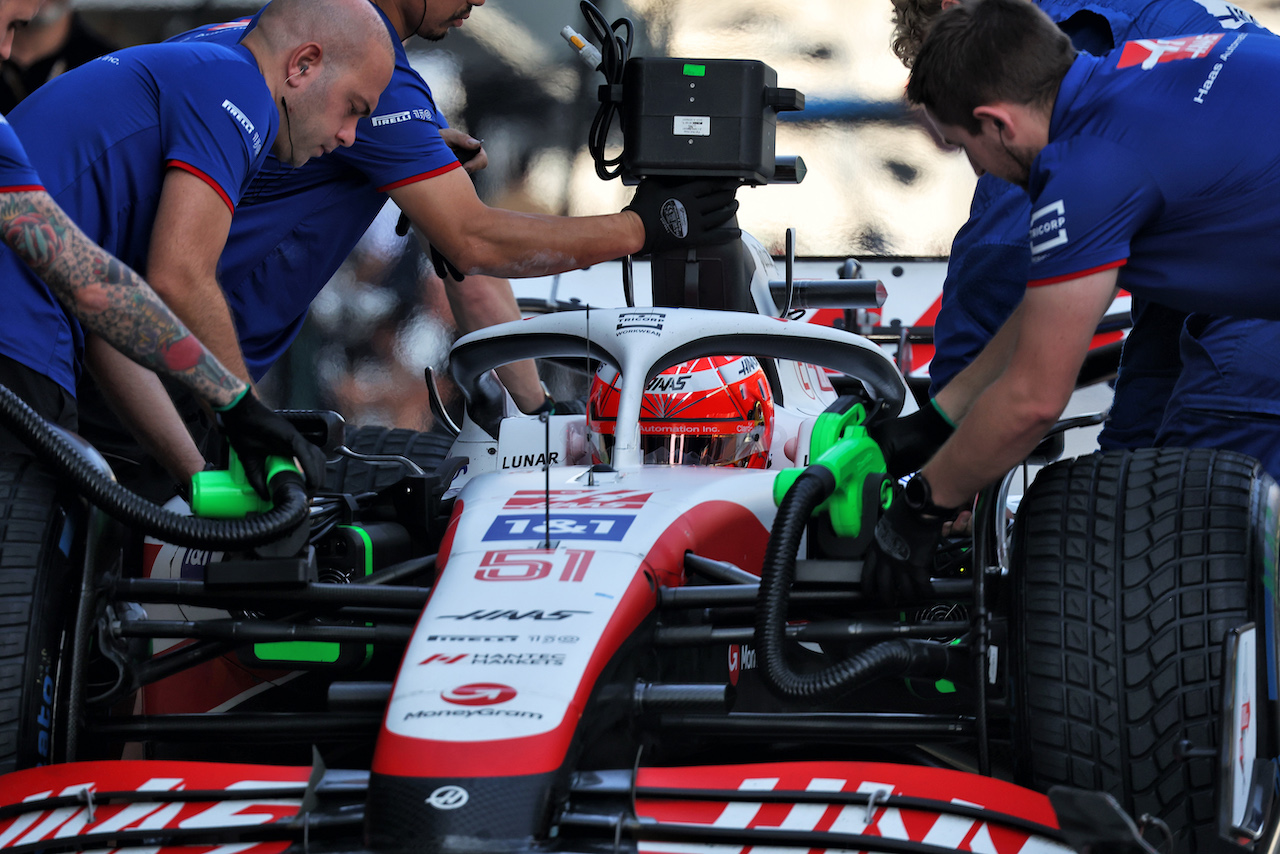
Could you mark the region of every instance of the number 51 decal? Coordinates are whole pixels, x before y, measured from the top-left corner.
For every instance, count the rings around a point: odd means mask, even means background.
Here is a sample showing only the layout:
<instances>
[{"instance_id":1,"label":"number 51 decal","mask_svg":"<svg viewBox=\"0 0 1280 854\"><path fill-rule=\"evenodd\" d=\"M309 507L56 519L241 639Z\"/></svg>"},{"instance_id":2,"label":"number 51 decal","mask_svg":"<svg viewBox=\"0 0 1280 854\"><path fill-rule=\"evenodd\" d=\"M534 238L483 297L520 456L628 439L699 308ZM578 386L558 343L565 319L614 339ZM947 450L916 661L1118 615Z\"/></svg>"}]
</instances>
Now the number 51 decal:
<instances>
[{"instance_id":1,"label":"number 51 decal","mask_svg":"<svg viewBox=\"0 0 1280 854\"><path fill-rule=\"evenodd\" d=\"M582 550L567 550L561 553L538 549L522 549L524 550L489 551L484 554L480 564L483 568L476 570L476 578L483 581L534 581L548 577L559 563L559 582L581 582L584 578L594 552Z\"/></svg>"}]
</instances>

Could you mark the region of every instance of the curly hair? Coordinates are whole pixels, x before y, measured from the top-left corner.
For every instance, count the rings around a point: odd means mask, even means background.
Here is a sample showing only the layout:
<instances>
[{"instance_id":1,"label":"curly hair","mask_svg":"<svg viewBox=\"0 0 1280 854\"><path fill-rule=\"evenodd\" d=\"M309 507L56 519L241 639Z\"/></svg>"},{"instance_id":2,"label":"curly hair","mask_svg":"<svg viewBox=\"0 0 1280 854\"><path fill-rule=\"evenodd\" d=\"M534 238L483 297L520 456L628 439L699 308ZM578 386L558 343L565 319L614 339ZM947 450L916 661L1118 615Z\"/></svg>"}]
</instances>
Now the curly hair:
<instances>
[{"instance_id":1,"label":"curly hair","mask_svg":"<svg viewBox=\"0 0 1280 854\"><path fill-rule=\"evenodd\" d=\"M893 51L907 68L912 67L933 19L942 11L942 0L892 0L894 31L891 46Z\"/></svg>"}]
</instances>

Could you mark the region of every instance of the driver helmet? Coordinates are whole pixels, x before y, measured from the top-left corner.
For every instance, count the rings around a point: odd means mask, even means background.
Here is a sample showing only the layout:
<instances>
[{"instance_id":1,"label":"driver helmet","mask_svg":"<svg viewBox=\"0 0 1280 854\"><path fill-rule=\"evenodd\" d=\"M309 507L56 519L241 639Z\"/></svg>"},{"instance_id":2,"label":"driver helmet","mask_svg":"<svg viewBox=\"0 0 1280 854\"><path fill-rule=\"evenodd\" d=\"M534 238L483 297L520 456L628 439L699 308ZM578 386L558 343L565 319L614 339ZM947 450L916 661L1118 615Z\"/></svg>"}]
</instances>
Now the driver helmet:
<instances>
[{"instance_id":1,"label":"driver helmet","mask_svg":"<svg viewBox=\"0 0 1280 854\"><path fill-rule=\"evenodd\" d=\"M766 468L772 432L774 405L768 381L756 358L748 356L711 356L672 366L648 381L643 397L640 420L640 441L644 464ZM588 429L594 462L611 463L622 376L611 366L603 364L594 377L588 405Z\"/></svg>"}]
</instances>

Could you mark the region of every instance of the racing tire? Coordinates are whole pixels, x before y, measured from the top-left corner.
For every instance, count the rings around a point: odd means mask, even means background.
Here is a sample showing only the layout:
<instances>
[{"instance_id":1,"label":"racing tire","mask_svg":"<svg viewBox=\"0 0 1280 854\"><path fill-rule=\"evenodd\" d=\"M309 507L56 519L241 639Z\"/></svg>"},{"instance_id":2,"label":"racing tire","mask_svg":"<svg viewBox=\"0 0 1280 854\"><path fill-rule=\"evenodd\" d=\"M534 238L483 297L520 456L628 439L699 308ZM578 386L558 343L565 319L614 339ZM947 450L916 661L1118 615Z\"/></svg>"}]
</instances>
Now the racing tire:
<instances>
[{"instance_id":1,"label":"racing tire","mask_svg":"<svg viewBox=\"0 0 1280 854\"><path fill-rule=\"evenodd\" d=\"M1042 471L1022 501L1016 524L1010 667L1015 763L1020 783L1043 792L1055 785L1107 791L1136 819L1146 813L1166 821L1178 839L1174 850L1195 854L1227 848L1217 835L1222 647L1225 633L1261 613L1263 536L1275 536L1266 508L1277 487L1256 460L1240 454L1203 449L1154 449L1096 454L1058 463ZM1210 751L1186 756L1179 747L1183 741Z\"/></svg>"},{"instance_id":2,"label":"racing tire","mask_svg":"<svg viewBox=\"0 0 1280 854\"><path fill-rule=\"evenodd\" d=\"M4 455L0 457L0 773L64 760L69 693L71 652L81 565L72 558L80 546L81 513L68 513L53 476L30 456Z\"/></svg>"},{"instance_id":3,"label":"racing tire","mask_svg":"<svg viewBox=\"0 0 1280 854\"><path fill-rule=\"evenodd\" d=\"M424 432L407 429L376 426L362 426L347 431L346 446L356 452L364 454L396 454L410 459L428 473L434 472L447 456L455 438L440 427ZM339 457L326 466L325 490L351 494L376 491L391 485L410 472L406 467L394 462L369 462L343 457Z\"/></svg>"}]
</instances>

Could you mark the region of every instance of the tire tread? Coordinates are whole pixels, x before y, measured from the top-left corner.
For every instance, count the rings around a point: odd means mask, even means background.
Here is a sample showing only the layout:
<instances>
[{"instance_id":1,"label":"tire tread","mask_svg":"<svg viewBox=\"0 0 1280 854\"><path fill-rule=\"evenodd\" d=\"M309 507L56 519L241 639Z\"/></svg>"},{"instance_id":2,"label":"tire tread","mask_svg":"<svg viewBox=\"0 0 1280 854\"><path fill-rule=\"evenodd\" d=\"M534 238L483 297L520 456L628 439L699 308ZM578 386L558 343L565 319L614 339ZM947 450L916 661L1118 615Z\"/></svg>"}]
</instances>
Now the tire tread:
<instances>
[{"instance_id":1,"label":"tire tread","mask_svg":"<svg viewBox=\"0 0 1280 854\"><path fill-rule=\"evenodd\" d=\"M0 455L0 772L11 770L24 763L20 751L25 689L36 690L28 662L32 641L32 624L37 604L47 607L50 603L37 603L50 584L41 584L40 572L44 568L45 550L55 547L53 525L59 516L57 509L58 491L53 476L26 455Z\"/></svg>"},{"instance_id":2,"label":"tire tread","mask_svg":"<svg viewBox=\"0 0 1280 854\"><path fill-rule=\"evenodd\" d=\"M1215 846L1216 759L1178 757L1177 744L1184 739L1201 748L1218 746L1222 642L1228 630L1250 619L1250 584L1260 584L1253 571L1253 493L1261 471L1252 457L1203 449L1154 449L1145 451L1097 454L1060 463L1042 471L1022 502L1019 517L1015 618L1015 730L1023 782L1041 791L1060 784L1109 791L1135 816L1151 812L1194 841L1185 850L1204 851Z\"/></svg>"}]
</instances>

